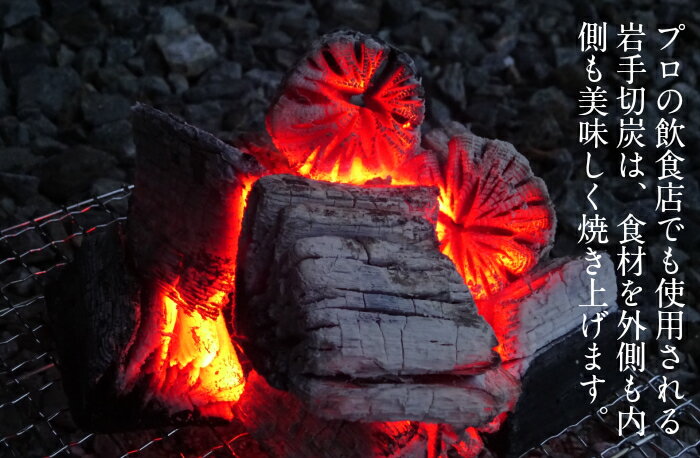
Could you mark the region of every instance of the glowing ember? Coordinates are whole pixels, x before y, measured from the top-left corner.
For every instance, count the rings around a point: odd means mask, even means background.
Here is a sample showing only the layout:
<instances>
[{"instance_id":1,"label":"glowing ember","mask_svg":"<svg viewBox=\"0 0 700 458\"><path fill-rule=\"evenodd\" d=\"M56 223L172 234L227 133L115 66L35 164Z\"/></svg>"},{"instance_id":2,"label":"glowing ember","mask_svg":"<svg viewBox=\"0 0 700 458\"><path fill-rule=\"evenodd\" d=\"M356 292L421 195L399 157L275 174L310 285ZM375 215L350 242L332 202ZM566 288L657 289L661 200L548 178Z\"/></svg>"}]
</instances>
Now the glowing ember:
<instances>
[{"instance_id":1,"label":"glowing ember","mask_svg":"<svg viewBox=\"0 0 700 458\"><path fill-rule=\"evenodd\" d=\"M292 168L303 176L321 180L360 184L374 178L384 178L395 172L400 164L412 155L420 142L420 127L424 113L422 90L410 58L397 50L370 37L354 33L342 32L328 36L302 60L287 78L284 90L270 110L266 119L267 128L277 148L286 156Z\"/></svg>"},{"instance_id":2,"label":"glowing ember","mask_svg":"<svg viewBox=\"0 0 700 458\"><path fill-rule=\"evenodd\" d=\"M245 382L243 372L229 335L223 314L219 313L216 318L203 314L184 303L176 285L156 293L154 309L158 307L145 329L140 329L142 337L149 339L135 349L131 361L123 376L124 388L131 389L145 374L149 374L150 395L168 405L171 415L180 411L192 411L204 416L232 419L231 406L242 394ZM211 308L219 306L216 302L225 299L225 294L212 298Z\"/></svg>"},{"instance_id":3,"label":"glowing ember","mask_svg":"<svg viewBox=\"0 0 700 458\"><path fill-rule=\"evenodd\" d=\"M441 211L436 229L441 245L441 250L453 260L475 298L482 299L497 292L515 278L526 272L536 264L543 250L554 237L554 217L544 183L533 175L526 160L505 143L496 141L487 142L479 148L468 144L466 138L457 137L450 141L445 174L440 185L440 207Z\"/></svg>"},{"instance_id":4,"label":"glowing ember","mask_svg":"<svg viewBox=\"0 0 700 458\"><path fill-rule=\"evenodd\" d=\"M154 384L157 392L171 400L182 399L185 392L190 403L197 406L202 416L211 416L232 419L230 404L238 400L244 388L243 372L229 335L223 314L219 314L216 319L211 319L200 314L196 311L189 313L183 305L175 287L170 293L162 297L167 329L162 340L160 366L154 369ZM221 301L226 296L222 294L212 298L214 302Z\"/></svg>"},{"instance_id":5,"label":"glowing ember","mask_svg":"<svg viewBox=\"0 0 700 458\"><path fill-rule=\"evenodd\" d=\"M134 346L129 351L130 362L121 377L123 389L130 391L147 376L150 395L169 407L171 415L186 410L204 417L232 418L232 406L240 397L245 386L245 378L228 329L223 309L228 304L235 280L235 263L243 212L250 187L257 177L239 176L235 190L227 201L229 219L221 224L217 248L222 253L216 266L215 281L200 282L190 269L184 271L188 276L178 276L170 284L159 282L151 300L153 304L142 319ZM215 275L207 270L199 275ZM197 300L204 295L208 295L204 301ZM209 286L203 290L202 284Z\"/></svg>"},{"instance_id":6,"label":"glowing ember","mask_svg":"<svg viewBox=\"0 0 700 458\"><path fill-rule=\"evenodd\" d=\"M554 216L544 183L533 176L526 159L505 143L470 136L450 139L446 156L429 150L419 152L424 111L423 90L410 57L377 40L359 33L341 32L326 36L291 72L265 120L270 140L248 143L244 149L271 173L295 173L307 178L349 184L381 184L438 186L440 192L438 221L434 221L441 252L453 261L487 320L497 329L502 357L509 352L501 338L507 333L493 323L506 323L506 313L487 300L533 267L554 236ZM188 252L190 261L183 269L177 262L167 275L153 274L160 282L149 299L154 304L142 319L128 356L129 364L121 378L126 392L147 380L151 395L162 400L173 412L190 411L197 415L231 419L233 406L242 396L246 380L229 332L236 324L227 322L223 311L233 296L238 241L248 192L258 176L240 177L230 191L223 192L226 218L216 217L202 225L206 233L181 231L191 240L203 242L206 258ZM448 446L462 456L475 456L483 446L478 433L473 427L458 433L445 426L399 422L374 425L394 437L418 432L429 441L429 457ZM493 411L494 420L486 429L497 430L506 414ZM494 390L504 389L496 380ZM148 187L147 178L138 187ZM167 242L177 245L176 236ZM505 319L493 318L500 313Z\"/></svg>"}]
</instances>

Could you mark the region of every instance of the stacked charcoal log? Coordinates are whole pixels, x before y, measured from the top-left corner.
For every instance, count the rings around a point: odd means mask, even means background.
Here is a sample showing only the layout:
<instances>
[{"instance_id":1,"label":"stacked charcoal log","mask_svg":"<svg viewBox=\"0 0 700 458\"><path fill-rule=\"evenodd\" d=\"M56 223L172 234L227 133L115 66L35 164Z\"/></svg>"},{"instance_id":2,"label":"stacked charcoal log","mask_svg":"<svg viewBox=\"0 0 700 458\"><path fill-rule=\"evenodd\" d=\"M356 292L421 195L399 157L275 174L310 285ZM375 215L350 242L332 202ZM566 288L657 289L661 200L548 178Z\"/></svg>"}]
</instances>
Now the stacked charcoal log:
<instances>
[{"instance_id":1,"label":"stacked charcoal log","mask_svg":"<svg viewBox=\"0 0 700 458\"><path fill-rule=\"evenodd\" d=\"M476 137L456 122L426 135L426 149L420 147L424 95L410 57L382 41L356 32L338 32L322 37L290 72L267 116L267 130L238 148L158 110L140 104L133 110L137 154L136 185L129 206L128 223L95 236L82 246L74 260L46 291L62 376L74 417L82 427L106 431L206 421L231 421L251 434L262 450L275 456L327 456L386 455L386 443L392 450L410 448L474 456L484 448L479 435L499 433L504 455L520 454L541 435L554 433L585 412L577 380L576 354L586 343L578 334L579 309L589 293L583 260L548 259L556 222L546 188L511 144ZM609 258L602 257L604 300L615 313L615 278ZM392 421L418 425L405 441L391 438ZM542 413L552 410L553 398L577 407L555 419ZM606 359L607 393L621 382ZM547 389L548 372L560 374L564 382ZM291 420L294 431L306 424L298 441L284 428ZM324 418L343 432L328 438ZM605 327L604 339L615 340L611 327ZM421 436L419 430L431 430L432 439Z\"/></svg>"},{"instance_id":2,"label":"stacked charcoal log","mask_svg":"<svg viewBox=\"0 0 700 458\"><path fill-rule=\"evenodd\" d=\"M4 227L47 212L66 204L134 181L134 137L128 106L142 100L232 141L248 130L263 130L265 112L283 76L319 34L344 26L374 33L413 55L430 99L426 106L424 133L434 128L452 129L450 121L458 121L478 135L512 142L529 159L535 174L544 178L557 211L557 234L551 253L557 257L581 253L576 243L581 204L588 190L584 170L585 153L575 142L578 132L575 101L586 80L575 38L581 20L607 21L610 25L638 21L652 28L686 22L689 32L680 38L673 52L683 60L684 72L675 87L685 95L686 150L695 151L700 139L692 121L700 116L700 96L697 90L699 26L690 0L661 4L640 0L589 3L540 0L525 5L512 0L435 2L383 0L364 2L259 2L212 0L193 0L174 3L103 0L19 0L0 3L2 38L0 94L0 226ZM655 223L654 169L646 168L647 192L618 180L618 155L604 151L593 166L607 172L601 184L601 214L612 220L625 208ZM684 209L686 230L676 253L687 285L687 304L695 304L700 296L700 265L695 254L699 241L698 157L690 154L685 163ZM681 355L683 367L676 375L691 392L698 392L697 366L700 320L693 305L685 309L688 322ZM652 261L644 282L655 283L663 254L656 223L644 228ZM653 296L648 296L640 307L646 324L655 322ZM649 100L653 100L666 83L649 73ZM656 125L659 111L651 104L644 114L646 126ZM614 73L616 52L599 62L604 73ZM650 43L643 57L649 65L661 58ZM3 264L0 273L10 279L20 275ZM0 339L11 337L0 330Z\"/></svg>"}]
</instances>

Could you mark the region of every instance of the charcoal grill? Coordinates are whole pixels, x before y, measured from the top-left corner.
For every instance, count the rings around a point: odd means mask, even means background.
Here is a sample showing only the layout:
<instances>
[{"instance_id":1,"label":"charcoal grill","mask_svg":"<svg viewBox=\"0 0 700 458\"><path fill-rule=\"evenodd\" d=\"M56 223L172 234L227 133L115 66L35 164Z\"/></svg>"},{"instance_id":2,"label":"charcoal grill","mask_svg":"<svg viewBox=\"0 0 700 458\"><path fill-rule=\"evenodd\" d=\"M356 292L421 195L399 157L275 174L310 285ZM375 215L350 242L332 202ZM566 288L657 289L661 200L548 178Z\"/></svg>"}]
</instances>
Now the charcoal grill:
<instances>
[{"instance_id":1,"label":"charcoal grill","mask_svg":"<svg viewBox=\"0 0 700 458\"><path fill-rule=\"evenodd\" d=\"M74 250L85 237L125 219L128 198L134 186L126 186L0 231L0 448L2 456L132 456L246 456L246 434L228 427L215 424L114 434L98 434L78 429L72 421L53 354L52 340L47 330L43 288L45 279L71 261ZM543 439L539 445L521 456L526 457L588 456L605 458L634 457L687 457L700 455L700 441L683 441L681 437L666 435L661 428L662 417L649 421L645 436L641 437L630 431L625 437L617 437L617 409L625 405L624 395L619 395L554 436ZM689 396L686 401L678 404L676 418L695 439L700 435L700 410ZM651 405L651 410L662 411L664 407L656 398L661 377L647 372L638 377L639 388Z\"/></svg>"}]
</instances>

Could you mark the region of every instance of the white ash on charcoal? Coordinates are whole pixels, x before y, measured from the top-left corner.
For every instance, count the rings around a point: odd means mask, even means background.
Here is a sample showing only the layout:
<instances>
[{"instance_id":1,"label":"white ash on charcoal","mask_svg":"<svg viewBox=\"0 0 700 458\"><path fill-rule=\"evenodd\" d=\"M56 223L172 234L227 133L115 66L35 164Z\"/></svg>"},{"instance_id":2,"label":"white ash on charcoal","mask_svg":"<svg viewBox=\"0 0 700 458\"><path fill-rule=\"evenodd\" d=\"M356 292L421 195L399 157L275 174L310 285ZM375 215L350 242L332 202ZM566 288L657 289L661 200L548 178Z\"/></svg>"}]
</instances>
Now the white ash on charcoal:
<instances>
[{"instance_id":1,"label":"white ash on charcoal","mask_svg":"<svg viewBox=\"0 0 700 458\"><path fill-rule=\"evenodd\" d=\"M243 347L255 368L273 384L299 394L311 411L325 417L367 421L413 420L479 426L488 423L517 397L517 383L497 367L496 338L487 323L477 314L473 300L451 261L438 251L438 243L430 220L437 217L436 189L409 187L363 187L319 182L283 175L260 178L251 192L242 228L235 322L244 336Z\"/></svg>"},{"instance_id":2,"label":"white ash on charcoal","mask_svg":"<svg viewBox=\"0 0 700 458\"><path fill-rule=\"evenodd\" d=\"M235 427L247 430L264 452L276 456L389 456L406 448L424 450L427 439L416 423L356 423L320 418L290 393L273 389L254 371L247 373L245 390L235 402L197 403L206 379L201 380L179 395L174 391L176 379L156 381L158 354L197 357L197 351L208 352L206 360L235 356L217 351L213 356L208 342L192 340L183 347L174 346L178 339L199 333L223 317L222 312L196 298L207 298L218 286L208 283L205 277L180 276L176 283L179 293L170 297L178 308L171 317L177 321L184 320L171 346L166 314L159 314L159 290L168 284L177 266L211 257L211 233L206 225L225 207L226 201L211 200L209 206L190 210L204 212L187 227L172 223L171 217L178 214L208 186L223 186L222 192L238 183L235 172L261 172L253 163L237 162L237 150L200 131L156 110L140 106L135 113L139 166L154 180L135 194L126 231L113 230L91 238L47 294L54 332L58 340L60 367L76 421L93 430L112 431L229 418ZM424 197L400 202L400 209L414 213L415 232L424 236L431 230L426 222L418 223L418 215L426 215L426 207L435 210L434 190L419 188ZM165 179L155 180L158 176L153 167L167 167L166 155L176 164L196 157L202 167L177 168L178 183ZM504 371L492 371L477 377L465 377L465 393L472 389L473 401L482 397L479 387L495 378L508 376ZM466 288L455 283L456 295L472 307L472 317L478 322ZM122 373L135 369L137 379L133 388L124 385ZM190 240L189 249L172 250L175 238L182 240ZM494 358L488 338L479 347L487 358ZM367 205L387 208L393 203L390 198L374 203L367 201ZM219 338L220 345L233 342L224 327ZM158 251L146 250L142 240L150 237L149 246L158 241ZM493 337L482 320L476 329ZM309 433L300 440L293 431L300 428ZM390 188L386 193L397 198L399 191ZM175 365L178 374L190 365ZM140 355L152 355L139 364ZM205 364L198 373L203 376L207 368ZM193 323L186 317L202 317ZM166 396L159 395L157 389L165 389ZM353 202L345 193L346 206ZM334 197L342 203L343 192ZM204 238L195 243L197 232ZM169 198L171 203L163 202L158 198ZM408 234L396 233L400 240Z\"/></svg>"}]
</instances>

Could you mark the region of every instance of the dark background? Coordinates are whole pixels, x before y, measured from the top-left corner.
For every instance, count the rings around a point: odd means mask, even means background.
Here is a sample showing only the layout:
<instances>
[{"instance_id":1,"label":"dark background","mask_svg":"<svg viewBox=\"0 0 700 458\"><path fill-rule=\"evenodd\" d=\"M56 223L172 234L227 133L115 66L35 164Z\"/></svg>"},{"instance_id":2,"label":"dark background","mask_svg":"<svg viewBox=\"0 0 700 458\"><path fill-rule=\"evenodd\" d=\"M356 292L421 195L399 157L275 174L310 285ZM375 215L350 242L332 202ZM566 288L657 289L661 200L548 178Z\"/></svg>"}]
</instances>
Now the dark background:
<instances>
[{"instance_id":1,"label":"dark background","mask_svg":"<svg viewBox=\"0 0 700 458\"><path fill-rule=\"evenodd\" d=\"M677 116L686 127L681 133L684 143L684 234L673 255L680 264L687 291L684 385L692 392L697 392L698 324L697 299L700 295L700 231L699 150L700 94L696 88L700 67L700 2L692 0L572 1L465 0L461 1L375 0L354 2L325 0L306 2L284 1L195 0L183 2L103 0L0 0L1 53L0 108L0 227L6 227L92 195L104 193L132 181L134 150L128 109L136 100L152 104L231 141L245 131L262 130L265 111L284 73L320 34L345 27L378 35L409 53L415 60L427 91L427 130L453 120L466 124L478 135L510 141L529 158L536 174L544 178L557 207L558 233L553 255L579 253L577 229L591 183L585 176L585 151L578 143L578 93L587 83L584 60L576 38L582 21L609 22L608 52L599 62L610 97L609 144L617 144L615 106L621 78L614 73L619 55L616 26L630 21L642 23L647 34L642 55L648 73L639 80L647 89L647 108L644 114L648 147L644 154L646 191L619 177L619 152L602 150L595 152L596 167L606 171L595 197L602 215L607 216L612 231L629 211L648 223L645 227L649 265L642 281L652 292L662 270L663 243L659 236L655 189L657 172L654 128L660 116L654 104L659 91L672 86L682 92L686 101ZM671 55L682 61L681 78L661 80L658 62ZM676 26L682 21L686 26L674 45L662 53L658 27ZM653 323L657 314L652 293L643 305L645 320Z\"/></svg>"}]
</instances>

